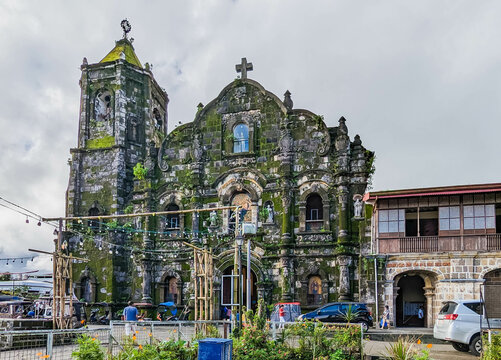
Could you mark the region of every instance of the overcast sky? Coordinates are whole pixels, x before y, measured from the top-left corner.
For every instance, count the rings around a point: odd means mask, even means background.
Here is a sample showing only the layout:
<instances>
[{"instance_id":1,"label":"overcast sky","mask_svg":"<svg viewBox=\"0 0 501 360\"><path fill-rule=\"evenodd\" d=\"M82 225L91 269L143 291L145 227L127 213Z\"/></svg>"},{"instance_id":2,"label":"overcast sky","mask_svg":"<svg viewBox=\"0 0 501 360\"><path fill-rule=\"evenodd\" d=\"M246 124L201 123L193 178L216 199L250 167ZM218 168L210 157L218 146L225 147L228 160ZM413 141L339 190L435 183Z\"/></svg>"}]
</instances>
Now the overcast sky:
<instances>
[{"instance_id":1,"label":"overcast sky","mask_svg":"<svg viewBox=\"0 0 501 360\"><path fill-rule=\"evenodd\" d=\"M304 108L324 116L328 126L336 126L340 115L346 118L350 136L360 134L364 146L377 153L374 190L461 184L500 182L501 88L501 1L401 1L317 1L265 0L231 1L226 0L132 1L50 1L0 0L0 196L45 216L63 216L68 174L69 148L76 146L78 121L80 64L84 55L91 64L100 61L122 36L120 21L127 17L131 23L136 53L142 63L152 63L154 76L169 95L169 131L176 123L193 121L198 102L206 104L237 76L235 66L244 56L255 65L250 77L281 98L287 89L291 91L295 108ZM24 217L0 207L0 258L25 255L29 247L52 250L53 228L25 223ZM47 258L29 264L28 269L51 266ZM13 269L0 260L0 272Z\"/></svg>"}]
</instances>

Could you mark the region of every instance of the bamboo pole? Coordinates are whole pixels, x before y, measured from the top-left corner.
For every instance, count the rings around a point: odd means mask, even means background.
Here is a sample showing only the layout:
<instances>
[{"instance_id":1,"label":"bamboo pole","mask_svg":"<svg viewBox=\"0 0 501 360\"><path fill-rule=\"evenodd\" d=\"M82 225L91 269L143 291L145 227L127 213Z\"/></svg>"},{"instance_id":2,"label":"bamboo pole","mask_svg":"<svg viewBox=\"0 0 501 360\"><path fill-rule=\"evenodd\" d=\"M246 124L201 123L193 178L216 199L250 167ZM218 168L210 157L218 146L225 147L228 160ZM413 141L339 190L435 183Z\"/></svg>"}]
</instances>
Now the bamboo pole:
<instances>
[{"instance_id":1,"label":"bamboo pole","mask_svg":"<svg viewBox=\"0 0 501 360\"><path fill-rule=\"evenodd\" d=\"M194 279L195 285L194 283L195 303L195 307L194 312L195 310L195 317L194 315L195 321L199 320L198 317L198 288L197 284L198 282L198 278L197 261L198 263L197 255L197 251L198 250L194 249L194 270L195 274Z\"/></svg>"}]
</instances>

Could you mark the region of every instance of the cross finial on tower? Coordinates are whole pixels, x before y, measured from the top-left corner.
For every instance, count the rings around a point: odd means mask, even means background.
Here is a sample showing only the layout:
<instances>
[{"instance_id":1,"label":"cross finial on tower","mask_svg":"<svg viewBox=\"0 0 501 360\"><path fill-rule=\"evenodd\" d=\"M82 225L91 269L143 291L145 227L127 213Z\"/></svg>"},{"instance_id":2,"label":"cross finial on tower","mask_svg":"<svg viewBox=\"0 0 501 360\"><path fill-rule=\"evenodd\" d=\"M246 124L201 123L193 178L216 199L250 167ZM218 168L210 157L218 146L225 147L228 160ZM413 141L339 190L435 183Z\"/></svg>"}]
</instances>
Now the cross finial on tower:
<instances>
[{"instance_id":1,"label":"cross finial on tower","mask_svg":"<svg viewBox=\"0 0 501 360\"><path fill-rule=\"evenodd\" d=\"M131 30L131 26L128 20L127 19L123 19L121 22L121 26L123 30L123 38L126 39L127 39L127 35Z\"/></svg>"},{"instance_id":2,"label":"cross finial on tower","mask_svg":"<svg viewBox=\"0 0 501 360\"><path fill-rule=\"evenodd\" d=\"M237 73L242 73L241 77L242 79L246 79L247 77L247 71L252 71L253 69L253 64L251 63L247 63L247 59L246 58L242 58L241 60L241 64L238 64L235 66Z\"/></svg>"}]
</instances>

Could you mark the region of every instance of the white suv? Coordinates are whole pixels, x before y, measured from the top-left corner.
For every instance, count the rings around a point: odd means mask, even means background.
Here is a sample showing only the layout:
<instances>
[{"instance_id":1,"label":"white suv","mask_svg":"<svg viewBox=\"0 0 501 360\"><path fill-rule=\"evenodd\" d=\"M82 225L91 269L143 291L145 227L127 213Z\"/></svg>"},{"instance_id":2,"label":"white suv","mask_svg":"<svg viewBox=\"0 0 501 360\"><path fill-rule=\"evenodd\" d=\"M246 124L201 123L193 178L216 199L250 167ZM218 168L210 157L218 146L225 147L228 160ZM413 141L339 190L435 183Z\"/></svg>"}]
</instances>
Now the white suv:
<instances>
[{"instance_id":1,"label":"white suv","mask_svg":"<svg viewBox=\"0 0 501 360\"><path fill-rule=\"evenodd\" d=\"M474 355L479 356L482 350L481 335L481 328L487 328L487 320L482 316L483 310L483 303L478 300L456 300L445 302L439 314L434 326L434 337L438 339L449 341L456 350L464 352L470 351ZM490 326L496 328L501 326L501 319L489 319Z\"/></svg>"}]
</instances>

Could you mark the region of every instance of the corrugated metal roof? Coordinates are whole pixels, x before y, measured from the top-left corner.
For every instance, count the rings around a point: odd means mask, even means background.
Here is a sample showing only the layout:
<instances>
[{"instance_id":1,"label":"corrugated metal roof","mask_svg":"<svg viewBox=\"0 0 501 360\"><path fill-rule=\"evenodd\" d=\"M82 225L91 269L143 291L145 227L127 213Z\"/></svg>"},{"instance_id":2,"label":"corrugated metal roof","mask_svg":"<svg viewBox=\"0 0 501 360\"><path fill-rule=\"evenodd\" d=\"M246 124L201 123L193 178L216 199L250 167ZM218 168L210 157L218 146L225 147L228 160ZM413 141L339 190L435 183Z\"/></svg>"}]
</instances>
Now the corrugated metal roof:
<instances>
[{"instance_id":1,"label":"corrugated metal roof","mask_svg":"<svg viewBox=\"0 0 501 360\"><path fill-rule=\"evenodd\" d=\"M501 192L501 184L497 183L495 184L467 185L444 187L431 188L413 189L397 190L374 192L364 194L363 200L366 201L372 199L382 199L395 198L427 196L452 195L469 194L480 193Z\"/></svg>"}]
</instances>

